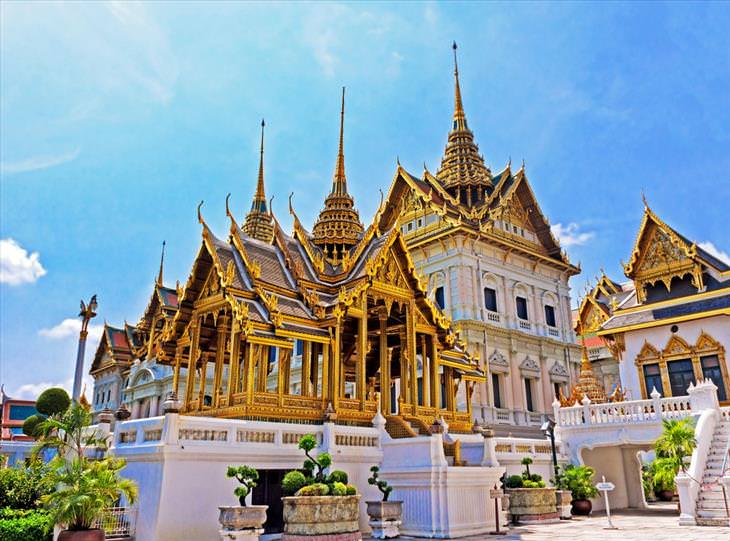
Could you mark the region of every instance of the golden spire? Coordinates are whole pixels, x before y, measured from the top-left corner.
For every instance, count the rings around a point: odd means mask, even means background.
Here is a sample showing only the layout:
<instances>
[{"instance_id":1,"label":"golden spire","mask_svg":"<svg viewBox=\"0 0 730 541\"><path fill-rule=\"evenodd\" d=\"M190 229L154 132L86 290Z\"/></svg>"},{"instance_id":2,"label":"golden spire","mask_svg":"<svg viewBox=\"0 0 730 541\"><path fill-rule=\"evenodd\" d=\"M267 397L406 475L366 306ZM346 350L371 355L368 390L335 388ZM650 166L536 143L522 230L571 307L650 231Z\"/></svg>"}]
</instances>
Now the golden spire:
<instances>
[{"instance_id":1,"label":"golden spire","mask_svg":"<svg viewBox=\"0 0 730 541\"><path fill-rule=\"evenodd\" d=\"M332 192L333 194L342 195L347 193L344 158L344 147L343 143L344 125L345 88L343 85L342 91L340 122L339 141L338 153L333 181Z\"/></svg>"},{"instance_id":2,"label":"golden spire","mask_svg":"<svg viewBox=\"0 0 730 541\"><path fill-rule=\"evenodd\" d=\"M274 234L273 225L273 219L269 212L268 213L264 184L264 132L265 122L262 118L261 125L260 160L258 174L257 186L249 213L245 216L245 222L242 229L245 234L251 237L268 243L272 242Z\"/></svg>"},{"instance_id":3,"label":"golden spire","mask_svg":"<svg viewBox=\"0 0 730 541\"><path fill-rule=\"evenodd\" d=\"M343 87L342 94L338 153L331 191L324 201L324 206L312 230L314 244L323 250L325 256L331 264L338 265L345 256L345 252L358 243L363 234L364 228L354 207L354 200L347 190L344 161L344 104L345 88Z\"/></svg>"},{"instance_id":4,"label":"golden spire","mask_svg":"<svg viewBox=\"0 0 730 541\"><path fill-rule=\"evenodd\" d=\"M605 403L609 401L603 386L597 379L594 374L592 369L584 339L581 339L582 349L582 355L578 383L574 385L568 398L561 397L561 404L565 407L574 406L576 402L581 403L586 396L590 399L591 403Z\"/></svg>"},{"instance_id":5,"label":"golden spire","mask_svg":"<svg viewBox=\"0 0 730 541\"><path fill-rule=\"evenodd\" d=\"M455 95L454 125L453 126L454 129L463 129L467 128L466 118L463 106L460 88L457 57L457 50L458 46L454 40L452 47L453 48L454 62L455 93Z\"/></svg>"},{"instance_id":6,"label":"golden spire","mask_svg":"<svg viewBox=\"0 0 730 541\"><path fill-rule=\"evenodd\" d=\"M445 152L436 176L453 197L460 199L461 203L467 206L476 206L484 202L493 187L491 172L485 163L474 140L474 135L468 127L461 94L458 68L457 47L455 41L452 46L454 58L454 110L452 128L449 133Z\"/></svg>"},{"instance_id":7,"label":"golden spire","mask_svg":"<svg viewBox=\"0 0 730 541\"><path fill-rule=\"evenodd\" d=\"M166 243L163 239L161 254L159 269L158 276L156 282L156 286L163 287L163 268L164 264L165 248Z\"/></svg>"}]
</instances>

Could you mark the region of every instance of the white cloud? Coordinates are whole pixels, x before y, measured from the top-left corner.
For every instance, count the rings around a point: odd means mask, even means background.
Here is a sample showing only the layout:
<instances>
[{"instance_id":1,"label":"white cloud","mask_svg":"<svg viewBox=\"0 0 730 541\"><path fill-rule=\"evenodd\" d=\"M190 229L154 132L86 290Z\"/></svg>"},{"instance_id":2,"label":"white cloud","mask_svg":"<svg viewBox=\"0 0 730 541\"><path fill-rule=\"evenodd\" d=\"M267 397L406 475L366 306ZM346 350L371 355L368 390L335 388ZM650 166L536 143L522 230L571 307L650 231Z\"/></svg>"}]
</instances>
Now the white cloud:
<instances>
[{"instance_id":1,"label":"white cloud","mask_svg":"<svg viewBox=\"0 0 730 541\"><path fill-rule=\"evenodd\" d=\"M53 327L39 330L39 335L46 338L57 340L64 339L70 337L78 338L81 328L81 319L68 318ZM103 330L103 325L89 325L88 332L87 344L91 343L92 345L98 342L101 337Z\"/></svg>"},{"instance_id":2,"label":"white cloud","mask_svg":"<svg viewBox=\"0 0 730 541\"><path fill-rule=\"evenodd\" d=\"M40 394L47 389L53 387L59 387L65 389L70 395L72 392L73 380L69 379L63 382L43 382L23 384L12 392L7 392L8 396L17 399L33 400L37 399ZM91 401L94 385L93 379L86 373L82 379L82 391L85 385L85 392L87 399Z\"/></svg>"},{"instance_id":3,"label":"white cloud","mask_svg":"<svg viewBox=\"0 0 730 541\"><path fill-rule=\"evenodd\" d=\"M40 263L38 251L30 254L12 238L0 239L0 283L6 283L12 286L27 283L33 283L47 273L47 272Z\"/></svg>"},{"instance_id":4,"label":"white cloud","mask_svg":"<svg viewBox=\"0 0 730 541\"><path fill-rule=\"evenodd\" d=\"M730 255L716 247L712 242L706 241L698 244L699 247L706 251L710 254L727 264L730 265Z\"/></svg>"},{"instance_id":5,"label":"white cloud","mask_svg":"<svg viewBox=\"0 0 730 541\"><path fill-rule=\"evenodd\" d=\"M52 155L40 155L31 157L26 159L13 162L4 162L0 163L0 173L4 175L9 175L34 171L51 168L75 160L80 154L81 149L77 148L69 152Z\"/></svg>"},{"instance_id":6,"label":"white cloud","mask_svg":"<svg viewBox=\"0 0 730 541\"><path fill-rule=\"evenodd\" d=\"M580 227L576 222L572 222L564 226L560 222L551 226L551 232L558 240L563 247L583 245L587 242L595 237L595 232L579 232Z\"/></svg>"}]
</instances>

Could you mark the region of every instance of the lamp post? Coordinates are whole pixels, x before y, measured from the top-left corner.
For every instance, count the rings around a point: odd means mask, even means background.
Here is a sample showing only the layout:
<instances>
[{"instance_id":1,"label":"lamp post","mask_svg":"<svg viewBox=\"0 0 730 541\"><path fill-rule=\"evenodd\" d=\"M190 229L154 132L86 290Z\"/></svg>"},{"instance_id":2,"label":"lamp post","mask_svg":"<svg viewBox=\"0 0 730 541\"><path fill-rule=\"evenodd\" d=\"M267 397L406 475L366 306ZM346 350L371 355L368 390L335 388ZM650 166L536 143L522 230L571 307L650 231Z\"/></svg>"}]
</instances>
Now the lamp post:
<instances>
[{"instance_id":1,"label":"lamp post","mask_svg":"<svg viewBox=\"0 0 730 541\"><path fill-rule=\"evenodd\" d=\"M82 318L82 324L79 339L73 387L73 393L72 398L74 402L80 402L81 386L83 376L84 358L86 341L88 334L88 325L90 320L96 316L96 312L97 304L96 295L93 295L87 306L82 299L80 303L81 309L78 316Z\"/></svg>"},{"instance_id":2,"label":"lamp post","mask_svg":"<svg viewBox=\"0 0 730 541\"><path fill-rule=\"evenodd\" d=\"M557 482L559 471L557 459L557 455L555 441L555 436L554 429L556 425L555 421L551 418L548 417L541 427L542 431L550 438L552 455L553 466L555 478L556 482Z\"/></svg>"}]
</instances>

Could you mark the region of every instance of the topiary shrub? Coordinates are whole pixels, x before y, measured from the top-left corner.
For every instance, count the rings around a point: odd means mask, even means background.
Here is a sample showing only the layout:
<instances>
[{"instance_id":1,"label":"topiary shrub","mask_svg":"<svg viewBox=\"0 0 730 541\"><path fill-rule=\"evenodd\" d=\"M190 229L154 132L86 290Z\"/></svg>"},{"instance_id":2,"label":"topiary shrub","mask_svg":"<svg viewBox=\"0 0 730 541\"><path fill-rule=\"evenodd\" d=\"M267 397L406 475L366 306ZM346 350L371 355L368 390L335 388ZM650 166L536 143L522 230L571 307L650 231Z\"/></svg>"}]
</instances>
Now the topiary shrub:
<instances>
[{"instance_id":1,"label":"topiary shrub","mask_svg":"<svg viewBox=\"0 0 730 541\"><path fill-rule=\"evenodd\" d=\"M42 392L38 398L36 404L36 408L39 413L49 416L61 414L65 412L69 407L71 403L71 400L67 392L61 388L49 388Z\"/></svg>"},{"instance_id":2,"label":"topiary shrub","mask_svg":"<svg viewBox=\"0 0 730 541\"><path fill-rule=\"evenodd\" d=\"M234 494L239 500L240 505L244 507L246 506L245 499L251 490L256 487L259 476L258 472L255 468L245 465L236 467L232 466L228 467L226 475L229 478L235 478L241 485L234 490Z\"/></svg>"},{"instance_id":3,"label":"topiary shrub","mask_svg":"<svg viewBox=\"0 0 730 541\"><path fill-rule=\"evenodd\" d=\"M357 494L357 490L355 486L350 484L346 485L346 495L351 496L351 495L355 495Z\"/></svg>"},{"instance_id":4,"label":"topiary shrub","mask_svg":"<svg viewBox=\"0 0 730 541\"><path fill-rule=\"evenodd\" d=\"M340 482L334 482L331 489L330 493L335 496L346 496L347 494L347 487L344 483Z\"/></svg>"},{"instance_id":5,"label":"topiary shrub","mask_svg":"<svg viewBox=\"0 0 730 541\"><path fill-rule=\"evenodd\" d=\"M9 509L0 509L0 539L3 541L51 541L53 537L52 529L53 525L50 517L48 513L42 510L15 510Z\"/></svg>"},{"instance_id":6,"label":"topiary shrub","mask_svg":"<svg viewBox=\"0 0 730 541\"><path fill-rule=\"evenodd\" d=\"M286 495L293 495L303 487L307 484L307 480L305 476L299 471L289 471L284 477L282 481L282 489Z\"/></svg>"},{"instance_id":7,"label":"topiary shrub","mask_svg":"<svg viewBox=\"0 0 730 541\"><path fill-rule=\"evenodd\" d=\"M348 474L341 470L333 470L329 475L327 480L329 484L338 482L347 485L348 483Z\"/></svg>"},{"instance_id":8,"label":"topiary shrub","mask_svg":"<svg viewBox=\"0 0 730 541\"><path fill-rule=\"evenodd\" d=\"M28 417L25 420L22 427L23 433L27 436L34 438L39 437L40 435L39 425L44 421L44 418L37 414Z\"/></svg>"},{"instance_id":9,"label":"topiary shrub","mask_svg":"<svg viewBox=\"0 0 730 541\"><path fill-rule=\"evenodd\" d=\"M388 498L393 489L388 485L387 481L383 480L379 478L379 467L375 465L370 468L372 474L370 478L368 478L368 483L377 487L382 494L382 501L388 501Z\"/></svg>"},{"instance_id":10,"label":"topiary shrub","mask_svg":"<svg viewBox=\"0 0 730 541\"><path fill-rule=\"evenodd\" d=\"M326 484L320 483L316 483L311 485L305 486L298 490L295 495L298 496L324 496L329 494L329 488Z\"/></svg>"},{"instance_id":11,"label":"topiary shrub","mask_svg":"<svg viewBox=\"0 0 730 541\"><path fill-rule=\"evenodd\" d=\"M0 469L0 509L7 508L15 510L25 510L34 509L40 506L40 497L53 491L53 483L49 476L49 468L39 460L33 462L27 467L16 467Z\"/></svg>"},{"instance_id":12,"label":"topiary shrub","mask_svg":"<svg viewBox=\"0 0 730 541\"><path fill-rule=\"evenodd\" d=\"M524 484L524 478L520 475L512 475L505 480L505 484L506 488L523 488Z\"/></svg>"}]
</instances>

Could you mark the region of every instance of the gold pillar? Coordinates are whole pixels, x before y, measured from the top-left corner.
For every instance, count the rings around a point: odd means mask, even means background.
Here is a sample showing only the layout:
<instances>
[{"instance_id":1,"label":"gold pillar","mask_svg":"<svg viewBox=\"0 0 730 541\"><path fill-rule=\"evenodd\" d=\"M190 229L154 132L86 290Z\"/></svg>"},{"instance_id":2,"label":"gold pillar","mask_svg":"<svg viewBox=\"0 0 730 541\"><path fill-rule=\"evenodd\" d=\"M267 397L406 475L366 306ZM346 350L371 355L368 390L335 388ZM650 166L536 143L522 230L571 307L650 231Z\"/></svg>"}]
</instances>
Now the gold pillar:
<instances>
[{"instance_id":1,"label":"gold pillar","mask_svg":"<svg viewBox=\"0 0 730 541\"><path fill-rule=\"evenodd\" d=\"M431 406L437 409L441 409L441 383L439 373L438 343L436 334L431 334L431 360L430 364L431 374Z\"/></svg>"},{"instance_id":2,"label":"gold pillar","mask_svg":"<svg viewBox=\"0 0 730 541\"><path fill-rule=\"evenodd\" d=\"M286 349L278 348L278 355L277 359L278 367L278 373L277 390L279 406L283 406L283 398L284 394L289 394L289 368L292 350L290 349Z\"/></svg>"},{"instance_id":3,"label":"gold pillar","mask_svg":"<svg viewBox=\"0 0 730 541\"><path fill-rule=\"evenodd\" d=\"M311 349L311 342L307 341L303 341L301 365L301 396L310 396L310 377L312 360ZM315 381L314 386L316 391L316 383Z\"/></svg>"},{"instance_id":4,"label":"gold pillar","mask_svg":"<svg viewBox=\"0 0 730 541\"><path fill-rule=\"evenodd\" d=\"M322 344L322 379L321 394L324 405L328 400L333 399L330 393L330 342Z\"/></svg>"},{"instance_id":5,"label":"gold pillar","mask_svg":"<svg viewBox=\"0 0 730 541\"><path fill-rule=\"evenodd\" d=\"M390 399L390 365L387 344L387 319L388 315L383 307L379 314L379 349L380 371L380 386L381 408L384 414L388 416L391 412Z\"/></svg>"},{"instance_id":6,"label":"gold pillar","mask_svg":"<svg viewBox=\"0 0 730 541\"><path fill-rule=\"evenodd\" d=\"M444 370L445 385L446 393L446 403L447 409L451 412L455 412L455 393L453 372L453 368L447 366Z\"/></svg>"},{"instance_id":7,"label":"gold pillar","mask_svg":"<svg viewBox=\"0 0 730 541\"><path fill-rule=\"evenodd\" d=\"M399 334L400 342L400 354L399 358L400 366L400 392L399 396L401 404L410 402L409 401L408 370L407 369L407 341L405 332L401 331ZM398 414L403 414L402 413L399 406Z\"/></svg>"},{"instance_id":8,"label":"gold pillar","mask_svg":"<svg viewBox=\"0 0 730 541\"><path fill-rule=\"evenodd\" d=\"M267 392L267 385L270 351L270 346L259 345L257 349L256 362L258 369L256 387L257 392Z\"/></svg>"},{"instance_id":9,"label":"gold pillar","mask_svg":"<svg viewBox=\"0 0 730 541\"><path fill-rule=\"evenodd\" d=\"M233 322L229 347L229 367L227 391L228 397L228 406L232 406L234 402L233 395L239 391L238 387L240 364L240 357L239 353L240 349L240 328L238 322Z\"/></svg>"},{"instance_id":10,"label":"gold pillar","mask_svg":"<svg viewBox=\"0 0 730 541\"><path fill-rule=\"evenodd\" d=\"M175 352L175 361L173 373L173 381L172 385L173 391L178 397L179 389L179 384L180 374L182 359L182 350L178 347Z\"/></svg>"},{"instance_id":11,"label":"gold pillar","mask_svg":"<svg viewBox=\"0 0 730 541\"><path fill-rule=\"evenodd\" d=\"M248 342L247 353L245 362L246 384L246 401L250 406L253 402L255 384L255 368L257 356L256 352L260 346L254 343Z\"/></svg>"},{"instance_id":12,"label":"gold pillar","mask_svg":"<svg viewBox=\"0 0 730 541\"><path fill-rule=\"evenodd\" d=\"M318 388L320 374L319 361L320 350L324 356L324 350L329 346L312 342L310 346L310 360L311 372L310 376L311 386L311 391L310 395L316 397L323 397L325 394L325 383L323 380L322 388L320 391ZM322 369L322 375L324 375L325 369L324 367ZM324 366L324 359L323 362L323 366Z\"/></svg>"},{"instance_id":13,"label":"gold pillar","mask_svg":"<svg viewBox=\"0 0 730 541\"><path fill-rule=\"evenodd\" d=\"M365 410L366 390L367 385L366 378L366 363L368 339L367 332L367 320L368 316L367 309L367 296L364 292L362 295L363 299L361 305L362 315L359 321L358 336L358 359L356 379L357 393L357 397L360 401L361 412Z\"/></svg>"},{"instance_id":14,"label":"gold pillar","mask_svg":"<svg viewBox=\"0 0 730 541\"><path fill-rule=\"evenodd\" d=\"M430 377L428 363L428 355L426 341L426 335L421 333L421 347L422 369L422 405L426 407L430 406L430 396L431 392L430 387Z\"/></svg>"},{"instance_id":15,"label":"gold pillar","mask_svg":"<svg viewBox=\"0 0 730 541\"><path fill-rule=\"evenodd\" d=\"M225 350L226 337L228 324L228 316L219 317L217 329L217 341L215 357L215 364L213 388L213 406L218 407L220 403L220 399L223 393L222 386L222 378Z\"/></svg>"},{"instance_id":16,"label":"gold pillar","mask_svg":"<svg viewBox=\"0 0 730 541\"><path fill-rule=\"evenodd\" d=\"M417 376L417 360L416 356L417 350L417 344L415 326L415 302L411 301L408 305L406 314L407 328L408 354L408 361L410 368L410 374L409 378L410 388L410 402L412 405L412 412L415 416L418 403Z\"/></svg>"},{"instance_id":17,"label":"gold pillar","mask_svg":"<svg viewBox=\"0 0 730 541\"><path fill-rule=\"evenodd\" d=\"M341 318L338 317L336 322L335 333L335 339L332 354L331 367L332 365L331 376L331 394L330 396L333 407L336 409L339 403L342 373L340 348L341 344Z\"/></svg>"},{"instance_id":18,"label":"gold pillar","mask_svg":"<svg viewBox=\"0 0 730 541\"><path fill-rule=\"evenodd\" d=\"M185 406L187 408L192 400L195 378L198 353L198 349L200 325L200 320L195 315L191 330L192 334L188 358L188 368L186 385Z\"/></svg>"}]
</instances>

